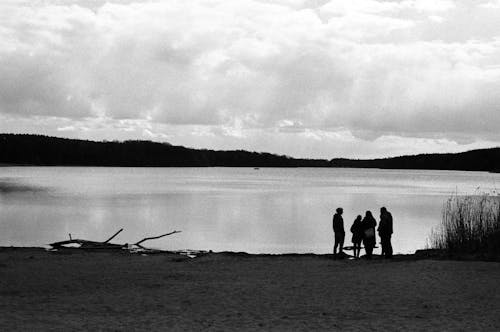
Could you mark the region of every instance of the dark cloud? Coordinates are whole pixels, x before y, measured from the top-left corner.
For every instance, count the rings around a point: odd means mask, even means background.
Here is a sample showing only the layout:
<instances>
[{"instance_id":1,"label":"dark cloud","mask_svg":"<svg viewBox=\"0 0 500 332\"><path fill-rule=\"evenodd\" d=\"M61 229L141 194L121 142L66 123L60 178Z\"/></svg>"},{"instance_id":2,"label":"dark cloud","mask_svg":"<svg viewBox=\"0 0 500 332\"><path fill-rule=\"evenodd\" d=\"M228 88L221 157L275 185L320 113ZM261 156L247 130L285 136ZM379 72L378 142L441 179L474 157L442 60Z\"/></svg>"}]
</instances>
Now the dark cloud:
<instances>
[{"instance_id":1,"label":"dark cloud","mask_svg":"<svg viewBox=\"0 0 500 332\"><path fill-rule=\"evenodd\" d=\"M38 117L73 119L78 122L61 125L61 130L82 132L107 125L114 130L122 128L111 123L126 120L136 121L130 132L147 131L154 136L151 126L178 126L188 133L190 126L208 126L214 135L248 138L243 132L264 131L271 133L302 135L315 140L340 139L336 133L347 133L363 140L374 141L385 136L444 139L468 142L484 139L499 141L496 124L500 122L500 96L500 38L495 33L500 26L491 19L495 6L465 5L450 1L286 1L241 1L190 2L176 1L162 2L48 1L36 4L21 1L4 3L0 16L0 113L5 117L29 118ZM485 18L487 27L483 39L476 23L467 21L467 13ZM465 23L473 25L473 35L466 31Z\"/></svg>"}]
</instances>

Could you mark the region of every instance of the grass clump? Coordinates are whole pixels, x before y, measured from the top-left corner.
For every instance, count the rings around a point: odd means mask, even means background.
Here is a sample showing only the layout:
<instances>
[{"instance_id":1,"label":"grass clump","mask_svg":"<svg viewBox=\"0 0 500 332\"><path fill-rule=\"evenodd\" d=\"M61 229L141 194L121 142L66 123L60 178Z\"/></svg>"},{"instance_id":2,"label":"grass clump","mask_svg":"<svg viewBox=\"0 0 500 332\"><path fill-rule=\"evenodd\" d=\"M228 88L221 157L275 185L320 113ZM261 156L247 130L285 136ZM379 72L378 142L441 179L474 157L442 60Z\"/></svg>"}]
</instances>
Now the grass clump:
<instances>
[{"instance_id":1,"label":"grass clump","mask_svg":"<svg viewBox=\"0 0 500 332\"><path fill-rule=\"evenodd\" d=\"M500 195L482 194L480 195L468 195L464 196L454 195L449 198L444 204L442 212L442 220L440 225L432 231L429 243L432 248L436 249L447 250L450 254L467 255L474 255L486 258L500 258Z\"/></svg>"}]
</instances>

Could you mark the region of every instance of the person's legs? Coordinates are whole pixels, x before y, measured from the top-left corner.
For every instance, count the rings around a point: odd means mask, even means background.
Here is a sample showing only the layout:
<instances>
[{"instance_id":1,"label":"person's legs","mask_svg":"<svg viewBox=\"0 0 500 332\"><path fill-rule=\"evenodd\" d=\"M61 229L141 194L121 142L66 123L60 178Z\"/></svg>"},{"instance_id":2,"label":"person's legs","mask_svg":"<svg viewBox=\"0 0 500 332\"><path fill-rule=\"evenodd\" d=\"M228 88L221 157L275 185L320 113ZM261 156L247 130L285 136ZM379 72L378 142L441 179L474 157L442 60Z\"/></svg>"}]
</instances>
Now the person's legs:
<instances>
[{"instance_id":1,"label":"person's legs","mask_svg":"<svg viewBox=\"0 0 500 332\"><path fill-rule=\"evenodd\" d=\"M371 244L365 244L365 250L367 258L371 258L373 250L373 246L372 248Z\"/></svg>"},{"instance_id":2,"label":"person's legs","mask_svg":"<svg viewBox=\"0 0 500 332\"><path fill-rule=\"evenodd\" d=\"M391 237L390 234L387 238L386 242L386 246L385 253L387 258L392 258L393 252L391 241Z\"/></svg>"},{"instance_id":3,"label":"person's legs","mask_svg":"<svg viewBox=\"0 0 500 332\"><path fill-rule=\"evenodd\" d=\"M392 257L392 252L391 237L389 234L389 236L385 236L381 237L382 252L385 258L390 258Z\"/></svg>"},{"instance_id":4,"label":"person's legs","mask_svg":"<svg viewBox=\"0 0 500 332\"><path fill-rule=\"evenodd\" d=\"M339 254L343 253L343 249L344 241L345 234L343 234L335 233L335 241L334 245L333 254L336 255L337 253L337 249L338 247L338 252Z\"/></svg>"},{"instance_id":5,"label":"person's legs","mask_svg":"<svg viewBox=\"0 0 500 332\"><path fill-rule=\"evenodd\" d=\"M386 250L386 240L385 236L380 236L381 252L381 256L385 256Z\"/></svg>"},{"instance_id":6,"label":"person's legs","mask_svg":"<svg viewBox=\"0 0 500 332\"><path fill-rule=\"evenodd\" d=\"M345 234L341 234L343 235L340 235L339 242L339 253L342 254L343 252L343 248L344 244Z\"/></svg>"}]
</instances>

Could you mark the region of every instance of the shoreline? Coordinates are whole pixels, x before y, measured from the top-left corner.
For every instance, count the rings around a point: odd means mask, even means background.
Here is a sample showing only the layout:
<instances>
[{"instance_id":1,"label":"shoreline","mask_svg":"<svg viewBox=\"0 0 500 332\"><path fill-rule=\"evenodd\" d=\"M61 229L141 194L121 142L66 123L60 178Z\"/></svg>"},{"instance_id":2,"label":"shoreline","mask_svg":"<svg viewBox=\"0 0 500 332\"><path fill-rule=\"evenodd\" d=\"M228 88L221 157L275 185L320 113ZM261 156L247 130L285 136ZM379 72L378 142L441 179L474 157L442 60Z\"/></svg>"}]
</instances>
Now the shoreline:
<instances>
[{"instance_id":1,"label":"shoreline","mask_svg":"<svg viewBox=\"0 0 500 332\"><path fill-rule=\"evenodd\" d=\"M0 168L19 167L48 167L46 168L55 167L61 167L70 168L74 167L83 168L247 168L255 170L266 169L266 168L275 169L283 168L286 169L306 168L321 169L352 169L385 170L414 171L432 171L455 172L464 172L487 173L496 174L500 173L500 170L472 170L450 169L420 168L391 168L381 167L339 166L256 166L182 166L135 166L113 165L55 165L26 164L4 163L0 163Z\"/></svg>"},{"instance_id":2,"label":"shoreline","mask_svg":"<svg viewBox=\"0 0 500 332\"><path fill-rule=\"evenodd\" d=\"M425 153L373 158L369 159L356 159L333 157L327 159L310 157L301 158L260 151L234 150L218 150L194 148L171 144L166 142L158 142L141 140L111 141L96 141L81 139L29 134L18 134L0 133L0 145L5 151L1 163L43 164L48 165L62 164L69 165L96 165L107 166L111 165L130 166L204 166L283 167L350 167L392 169L412 169L441 170L452 169L462 171L498 171L498 166L495 162L500 157L500 147L494 147L470 150L456 153ZM39 147L34 152L33 147ZM17 151L22 151L21 155Z\"/></svg>"},{"instance_id":3,"label":"shoreline","mask_svg":"<svg viewBox=\"0 0 500 332\"><path fill-rule=\"evenodd\" d=\"M0 253L13 252L25 252L46 253L56 255L89 254L98 254L135 255L143 256L156 255L172 255L187 256L187 258L197 258L208 255L217 256L224 256L238 258L284 258L303 257L335 260L358 261L356 260L371 261L362 255L359 259L354 259L350 254L344 254L344 257L338 258L329 253L324 254L310 253L250 253L242 251L223 251L201 250L187 249L171 250L147 249L152 251L141 251L135 252L124 249L112 250L114 249L95 249L67 248L54 250L49 247L33 246L0 246ZM373 254L373 260L404 261L410 261L430 259L437 260L472 261L495 262L500 262L500 257L493 258L480 255L449 253L444 250L436 249L418 249L412 254L394 254L392 259L387 259L379 254Z\"/></svg>"}]
</instances>

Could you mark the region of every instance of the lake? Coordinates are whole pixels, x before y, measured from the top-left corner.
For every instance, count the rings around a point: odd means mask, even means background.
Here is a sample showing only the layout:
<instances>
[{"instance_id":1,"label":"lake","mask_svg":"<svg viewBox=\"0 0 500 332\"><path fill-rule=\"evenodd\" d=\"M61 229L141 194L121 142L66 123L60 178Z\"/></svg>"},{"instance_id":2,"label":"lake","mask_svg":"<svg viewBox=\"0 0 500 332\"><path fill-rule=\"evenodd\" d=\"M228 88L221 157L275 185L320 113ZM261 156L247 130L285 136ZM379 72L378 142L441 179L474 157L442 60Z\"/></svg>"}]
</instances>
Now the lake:
<instances>
[{"instance_id":1,"label":"lake","mask_svg":"<svg viewBox=\"0 0 500 332\"><path fill-rule=\"evenodd\" d=\"M337 207L343 207L347 245L351 238L349 228L356 216L370 209L378 221L380 207L385 205L394 217L393 245L395 253L411 253L424 247L432 228L440 222L442 205L451 194L492 192L500 182L500 174L480 172L405 170L296 168L122 168L90 167L0 167L0 246L43 246L49 243L69 239L69 232L75 238L103 241L121 228L125 229L112 242L133 243L147 236L158 235L174 230L183 231L165 238L145 242L147 246L164 249L184 249L244 251L252 253L328 253L332 251L333 237L331 223L332 215Z\"/></svg>"}]
</instances>

